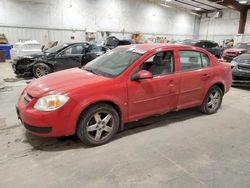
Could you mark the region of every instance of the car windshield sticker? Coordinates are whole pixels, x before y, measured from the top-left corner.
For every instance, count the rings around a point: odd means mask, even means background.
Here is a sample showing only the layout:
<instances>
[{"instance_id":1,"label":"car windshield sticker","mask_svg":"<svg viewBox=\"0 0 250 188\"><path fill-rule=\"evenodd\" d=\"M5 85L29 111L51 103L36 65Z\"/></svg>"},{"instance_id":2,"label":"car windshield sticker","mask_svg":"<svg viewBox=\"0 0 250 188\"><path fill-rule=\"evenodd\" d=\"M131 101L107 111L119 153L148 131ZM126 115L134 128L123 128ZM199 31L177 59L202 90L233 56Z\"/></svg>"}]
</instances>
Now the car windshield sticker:
<instances>
[{"instance_id":1,"label":"car windshield sticker","mask_svg":"<svg viewBox=\"0 0 250 188\"><path fill-rule=\"evenodd\" d=\"M139 49L135 48L130 48L127 50L135 53L142 54L146 53L146 51L144 50Z\"/></svg>"}]
</instances>

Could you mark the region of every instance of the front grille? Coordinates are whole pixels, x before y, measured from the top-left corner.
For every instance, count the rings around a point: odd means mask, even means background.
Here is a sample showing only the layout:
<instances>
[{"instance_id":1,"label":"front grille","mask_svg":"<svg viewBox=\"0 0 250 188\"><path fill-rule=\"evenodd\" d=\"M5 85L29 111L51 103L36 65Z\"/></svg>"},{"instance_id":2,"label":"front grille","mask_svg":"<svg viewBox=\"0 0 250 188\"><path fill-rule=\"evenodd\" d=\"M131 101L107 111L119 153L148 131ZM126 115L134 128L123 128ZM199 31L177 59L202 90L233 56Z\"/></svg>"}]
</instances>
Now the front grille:
<instances>
[{"instance_id":1,"label":"front grille","mask_svg":"<svg viewBox=\"0 0 250 188\"><path fill-rule=\"evenodd\" d=\"M25 106L26 105L30 102L31 102L34 97L33 97L29 94L26 92L24 95L24 99L23 97L24 101Z\"/></svg>"},{"instance_id":2,"label":"front grille","mask_svg":"<svg viewBox=\"0 0 250 188\"><path fill-rule=\"evenodd\" d=\"M250 71L250 65L249 67L245 66L243 66L239 64L238 67L238 69L246 71Z\"/></svg>"}]
</instances>

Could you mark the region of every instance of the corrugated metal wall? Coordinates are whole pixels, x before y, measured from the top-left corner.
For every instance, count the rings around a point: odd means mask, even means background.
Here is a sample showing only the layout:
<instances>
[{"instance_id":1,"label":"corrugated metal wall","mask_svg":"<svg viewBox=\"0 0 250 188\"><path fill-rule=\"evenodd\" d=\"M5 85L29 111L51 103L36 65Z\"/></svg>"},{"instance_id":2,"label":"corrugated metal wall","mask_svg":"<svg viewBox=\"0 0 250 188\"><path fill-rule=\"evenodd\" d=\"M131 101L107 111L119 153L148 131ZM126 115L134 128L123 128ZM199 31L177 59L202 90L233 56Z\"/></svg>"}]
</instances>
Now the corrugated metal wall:
<instances>
[{"instance_id":1,"label":"corrugated metal wall","mask_svg":"<svg viewBox=\"0 0 250 188\"><path fill-rule=\"evenodd\" d=\"M10 44L14 44L16 42L24 40L36 40L42 44L48 45L47 44L51 41L58 41L59 43L70 42L78 42L85 41L85 31L83 30L71 30L57 29L37 28L18 27L12 26L0 26L0 34L5 34ZM74 39L72 40L71 36L74 36Z\"/></svg>"}]
</instances>

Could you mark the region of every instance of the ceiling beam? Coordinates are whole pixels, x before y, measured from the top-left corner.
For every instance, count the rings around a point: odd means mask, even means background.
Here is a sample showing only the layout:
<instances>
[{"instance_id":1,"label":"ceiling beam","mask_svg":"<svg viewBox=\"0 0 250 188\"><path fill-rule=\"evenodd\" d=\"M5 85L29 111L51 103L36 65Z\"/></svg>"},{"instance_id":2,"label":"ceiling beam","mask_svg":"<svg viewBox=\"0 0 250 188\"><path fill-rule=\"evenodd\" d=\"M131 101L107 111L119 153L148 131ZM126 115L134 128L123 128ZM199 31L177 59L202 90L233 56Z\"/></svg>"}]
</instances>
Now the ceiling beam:
<instances>
[{"instance_id":1,"label":"ceiling beam","mask_svg":"<svg viewBox=\"0 0 250 188\"><path fill-rule=\"evenodd\" d=\"M238 3L238 1L234 0L211 0L209 1L214 2L227 7L240 12L240 16L238 32L240 34L244 34L245 30L245 27L247 18L247 14L249 7L250 6Z\"/></svg>"},{"instance_id":2,"label":"ceiling beam","mask_svg":"<svg viewBox=\"0 0 250 188\"><path fill-rule=\"evenodd\" d=\"M205 11L209 11L209 10L195 5L189 3L179 0L175 0L176 2L190 6L195 8L199 8Z\"/></svg>"},{"instance_id":3,"label":"ceiling beam","mask_svg":"<svg viewBox=\"0 0 250 188\"><path fill-rule=\"evenodd\" d=\"M247 15L248 9L246 5L245 7L241 8L240 15L239 27L238 32L240 34L244 34L246 22L247 20Z\"/></svg>"},{"instance_id":4,"label":"ceiling beam","mask_svg":"<svg viewBox=\"0 0 250 188\"><path fill-rule=\"evenodd\" d=\"M196 3L198 3L205 6L218 10L222 10L214 6L207 4L206 3L195 0L190 0Z\"/></svg>"},{"instance_id":5,"label":"ceiling beam","mask_svg":"<svg viewBox=\"0 0 250 188\"><path fill-rule=\"evenodd\" d=\"M241 6L237 1L233 0L208 0L210 1L224 6L235 10L240 11L241 9L242 4ZM247 5L242 5L245 6Z\"/></svg>"}]
</instances>

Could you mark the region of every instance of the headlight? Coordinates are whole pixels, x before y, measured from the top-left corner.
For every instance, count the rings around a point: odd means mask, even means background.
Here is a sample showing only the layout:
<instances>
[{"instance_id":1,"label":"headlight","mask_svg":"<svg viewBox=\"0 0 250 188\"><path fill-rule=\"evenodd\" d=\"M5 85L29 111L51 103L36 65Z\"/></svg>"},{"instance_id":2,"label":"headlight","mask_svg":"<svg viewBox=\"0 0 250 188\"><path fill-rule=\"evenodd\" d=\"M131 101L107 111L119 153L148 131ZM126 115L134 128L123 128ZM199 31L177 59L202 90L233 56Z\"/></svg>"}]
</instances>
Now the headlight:
<instances>
[{"instance_id":1,"label":"headlight","mask_svg":"<svg viewBox=\"0 0 250 188\"><path fill-rule=\"evenodd\" d=\"M238 63L237 62L233 60L232 62L231 60L231 65L236 66Z\"/></svg>"},{"instance_id":2,"label":"headlight","mask_svg":"<svg viewBox=\"0 0 250 188\"><path fill-rule=\"evenodd\" d=\"M231 66L232 68L236 67L238 63L237 62L233 60L232 62L231 60Z\"/></svg>"},{"instance_id":3,"label":"headlight","mask_svg":"<svg viewBox=\"0 0 250 188\"><path fill-rule=\"evenodd\" d=\"M44 111L53 111L63 106L69 99L69 97L64 95L49 95L47 96L46 96L39 98L35 105L34 104L34 108L37 110Z\"/></svg>"}]
</instances>

